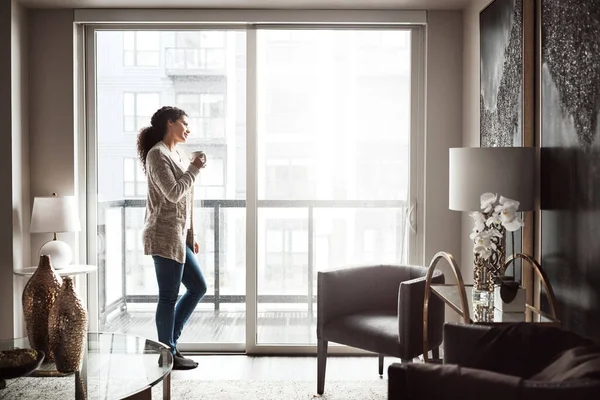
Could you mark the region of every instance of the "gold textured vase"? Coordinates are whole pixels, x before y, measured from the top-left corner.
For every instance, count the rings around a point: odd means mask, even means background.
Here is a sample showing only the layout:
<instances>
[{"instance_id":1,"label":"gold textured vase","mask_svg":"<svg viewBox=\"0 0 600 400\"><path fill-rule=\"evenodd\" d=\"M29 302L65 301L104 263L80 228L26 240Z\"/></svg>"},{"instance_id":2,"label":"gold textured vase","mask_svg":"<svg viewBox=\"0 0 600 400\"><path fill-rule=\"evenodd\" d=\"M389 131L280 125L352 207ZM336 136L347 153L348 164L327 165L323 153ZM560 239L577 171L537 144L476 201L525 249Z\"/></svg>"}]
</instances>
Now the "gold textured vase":
<instances>
[{"instance_id":1,"label":"gold textured vase","mask_svg":"<svg viewBox=\"0 0 600 400\"><path fill-rule=\"evenodd\" d=\"M22 297L22 303L27 333L30 345L33 349L43 351L46 355L46 359L51 360L52 356L49 346L48 322L50 311L60 291L61 285L61 278L55 271L51 265L50 257L46 255L41 255L38 267L25 286Z\"/></svg>"},{"instance_id":2,"label":"gold textured vase","mask_svg":"<svg viewBox=\"0 0 600 400\"><path fill-rule=\"evenodd\" d=\"M84 352L84 348L86 342L88 319L87 311L82 302L74 290L72 278L64 276L61 290L51 310L49 320L49 330L50 348L54 355L57 371L65 373L75 372L79 370Z\"/></svg>"}]
</instances>

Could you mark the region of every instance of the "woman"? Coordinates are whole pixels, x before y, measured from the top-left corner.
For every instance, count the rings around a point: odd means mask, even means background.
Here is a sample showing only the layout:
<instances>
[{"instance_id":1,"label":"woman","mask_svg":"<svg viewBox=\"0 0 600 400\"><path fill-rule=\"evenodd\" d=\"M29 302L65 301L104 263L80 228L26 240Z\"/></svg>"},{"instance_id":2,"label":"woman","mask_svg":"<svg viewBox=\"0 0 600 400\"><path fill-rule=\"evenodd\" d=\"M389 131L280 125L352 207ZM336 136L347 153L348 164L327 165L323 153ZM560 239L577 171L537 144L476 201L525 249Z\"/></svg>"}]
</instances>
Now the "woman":
<instances>
[{"instance_id":1,"label":"woman","mask_svg":"<svg viewBox=\"0 0 600 400\"><path fill-rule=\"evenodd\" d=\"M156 313L156 323L159 341L170 347L174 358L173 369L191 369L197 367L198 363L183 357L176 347L183 328L189 319L196 306L206 292L207 286L194 254L198 252L198 243L194 240L193 250L186 246L186 234L189 224L190 206L189 197L200 169L205 167L205 158L196 157L187 165L189 159L176 145L186 142L189 132L186 112L175 107L162 107L151 117L151 126L142 129L138 137L137 149L148 183L145 223L143 234L144 254L153 256L159 291L159 298ZM187 290L184 295L177 301L181 282Z\"/></svg>"}]
</instances>

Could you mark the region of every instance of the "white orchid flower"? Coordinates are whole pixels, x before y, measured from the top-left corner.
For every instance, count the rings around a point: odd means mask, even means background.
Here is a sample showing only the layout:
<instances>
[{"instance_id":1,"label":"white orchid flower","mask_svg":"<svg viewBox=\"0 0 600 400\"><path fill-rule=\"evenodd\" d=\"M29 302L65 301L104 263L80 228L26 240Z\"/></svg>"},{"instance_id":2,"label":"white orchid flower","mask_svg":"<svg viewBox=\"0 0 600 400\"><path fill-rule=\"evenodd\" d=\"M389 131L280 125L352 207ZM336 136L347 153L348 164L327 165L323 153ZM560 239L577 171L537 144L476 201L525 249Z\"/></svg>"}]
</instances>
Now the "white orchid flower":
<instances>
[{"instance_id":1,"label":"white orchid flower","mask_svg":"<svg viewBox=\"0 0 600 400\"><path fill-rule=\"evenodd\" d=\"M496 244L492 240L493 237L501 237L501 234L495 229L491 229L479 233L479 234L474 236L475 246L482 246L496 250L497 248Z\"/></svg>"},{"instance_id":2,"label":"white orchid flower","mask_svg":"<svg viewBox=\"0 0 600 400\"><path fill-rule=\"evenodd\" d=\"M505 196L500 196L499 203L500 205L508 207L513 207L517 210L520 204L518 201L511 199L503 197Z\"/></svg>"},{"instance_id":3,"label":"white orchid flower","mask_svg":"<svg viewBox=\"0 0 600 400\"><path fill-rule=\"evenodd\" d=\"M515 231L521 228L524 224L518 214L519 202L511 199L505 198L501 196L500 201L500 205L495 206L495 212L494 214L498 215L501 224L509 231Z\"/></svg>"},{"instance_id":4,"label":"white orchid flower","mask_svg":"<svg viewBox=\"0 0 600 400\"><path fill-rule=\"evenodd\" d=\"M481 212L473 212L469 214L475 223L470 237L474 243L473 252L482 259L487 260L491 257L493 251L497 250L499 246L502 246L502 242L494 238L502 239L505 231L515 231L522 227L524 224L518 211L519 206L519 202L502 196L498 199L498 194L490 193L485 193L480 196Z\"/></svg>"},{"instance_id":5,"label":"white orchid flower","mask_svg":"<svg viewBox=\"0 0 600 400\"><path fill-rule=\"evenodd\" d=\"M485 219L484 215L480 212L472 212L468 215L474 220L473 232L481 232L486 229L485 228Z\"/></svg>"},{"instance_id":6,"label":"white orchid flower","mask_svg":"<svg viewBox=\"0 0 600 400\"><path fill-rule=\"evenodd\" d=\"M498 225L502 223L501 216L502 215L498 213L494 213L485 221L486 226L491 227L491 226Z\"/></svg>"},{"instance_id":7,"label":"white orchid flower","mask_svg":"<svg viewBox=\"0 0 600 400\"><path fill-rule=\"evenodd\" d=\"M503 212L502 217L502 224L508 232L513 232L519 229L524 226L524 223L520 217L520 216L515 213L514 214L511 218L505 218Z\"/></svg>"},{"instance_id":8,"label":"white orchid flower","mask_svg":"<svg viewBox=\"0 0 600 400\"><path fill-rule=\"evenodd\" d=\"M483 193L480 197L480 201L481 209L482 209L484 213L488 213L494 209L494 204L497 200L497 194L489 193Z\"/></svg>"}]
</instances>

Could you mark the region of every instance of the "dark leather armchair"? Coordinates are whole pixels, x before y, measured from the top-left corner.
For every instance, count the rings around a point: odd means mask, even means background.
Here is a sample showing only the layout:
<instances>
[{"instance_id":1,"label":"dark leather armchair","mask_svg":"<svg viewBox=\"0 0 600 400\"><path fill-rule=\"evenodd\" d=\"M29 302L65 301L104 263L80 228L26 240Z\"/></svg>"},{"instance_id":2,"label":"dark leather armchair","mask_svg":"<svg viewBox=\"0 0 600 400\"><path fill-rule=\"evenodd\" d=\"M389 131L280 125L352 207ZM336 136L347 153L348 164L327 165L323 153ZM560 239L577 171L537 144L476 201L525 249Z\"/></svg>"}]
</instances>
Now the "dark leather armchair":
<instances>
[{"instance_id":1,"label":"dark leather armchair","mask_svg":"<svg viewBox=\"0 0 600 400\"><path fill-rule=\"evenodd\" d=\"M499 327L478 325L445 324L444 329L444 365L428 364L392 364L388 370L388 400L411 399L476 399L497 400L512 399L575 400L600 399L600 349L592 341L556 327L541 324L519 323Z\"/></svg>"},{"instance_id":2,"label":"dark leather armchair","mask_svg":"<svg viewBox=\"0 0 600 400\"><path fill-rule=\"evenodd\" d=\"M385 355L396 357L408 362L423 353L423 309L426 268L415 266L379 265L346 268L318 273L317 321L318 361L317 393L323 394L325 378L327 351L329 341L379 353L379 374L383 376L383 360ZM438 298L430 299L429 324L430 348L436 355L442 340L444 317L444 305ZM440 271L435 271L433 278L434 283L444 283L444 277Z\"/></svg>"}]
</instances>

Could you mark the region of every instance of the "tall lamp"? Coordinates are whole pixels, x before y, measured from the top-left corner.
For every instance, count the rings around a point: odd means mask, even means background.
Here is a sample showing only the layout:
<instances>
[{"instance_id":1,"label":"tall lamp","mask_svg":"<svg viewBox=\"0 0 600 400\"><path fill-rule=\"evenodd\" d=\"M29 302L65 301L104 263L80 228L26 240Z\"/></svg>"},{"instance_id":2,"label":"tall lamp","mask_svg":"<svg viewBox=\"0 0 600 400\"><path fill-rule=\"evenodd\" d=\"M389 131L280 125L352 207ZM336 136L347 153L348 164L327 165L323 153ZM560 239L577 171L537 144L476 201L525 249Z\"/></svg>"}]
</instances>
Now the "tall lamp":
<instances>
[{"instance_id":1,"label":"tall lamp","mask_svg":"<svg viewBox=\"0 0 600 400\"><path fill-rule=\"evenodd\" d=\"M70 265L72 258L72 251L68 244L62 241L57 239L57 233L62 232L76 232L81 230L78 214L78 207L74 196L65 196L59 197L54 192L52 197L35 197L34 201L30 229L31 233L54 233L53 240L44 244L39 251L39 255L49 255L52 266L56 269L62 269Z\"/></svg>"}]
</instances>

